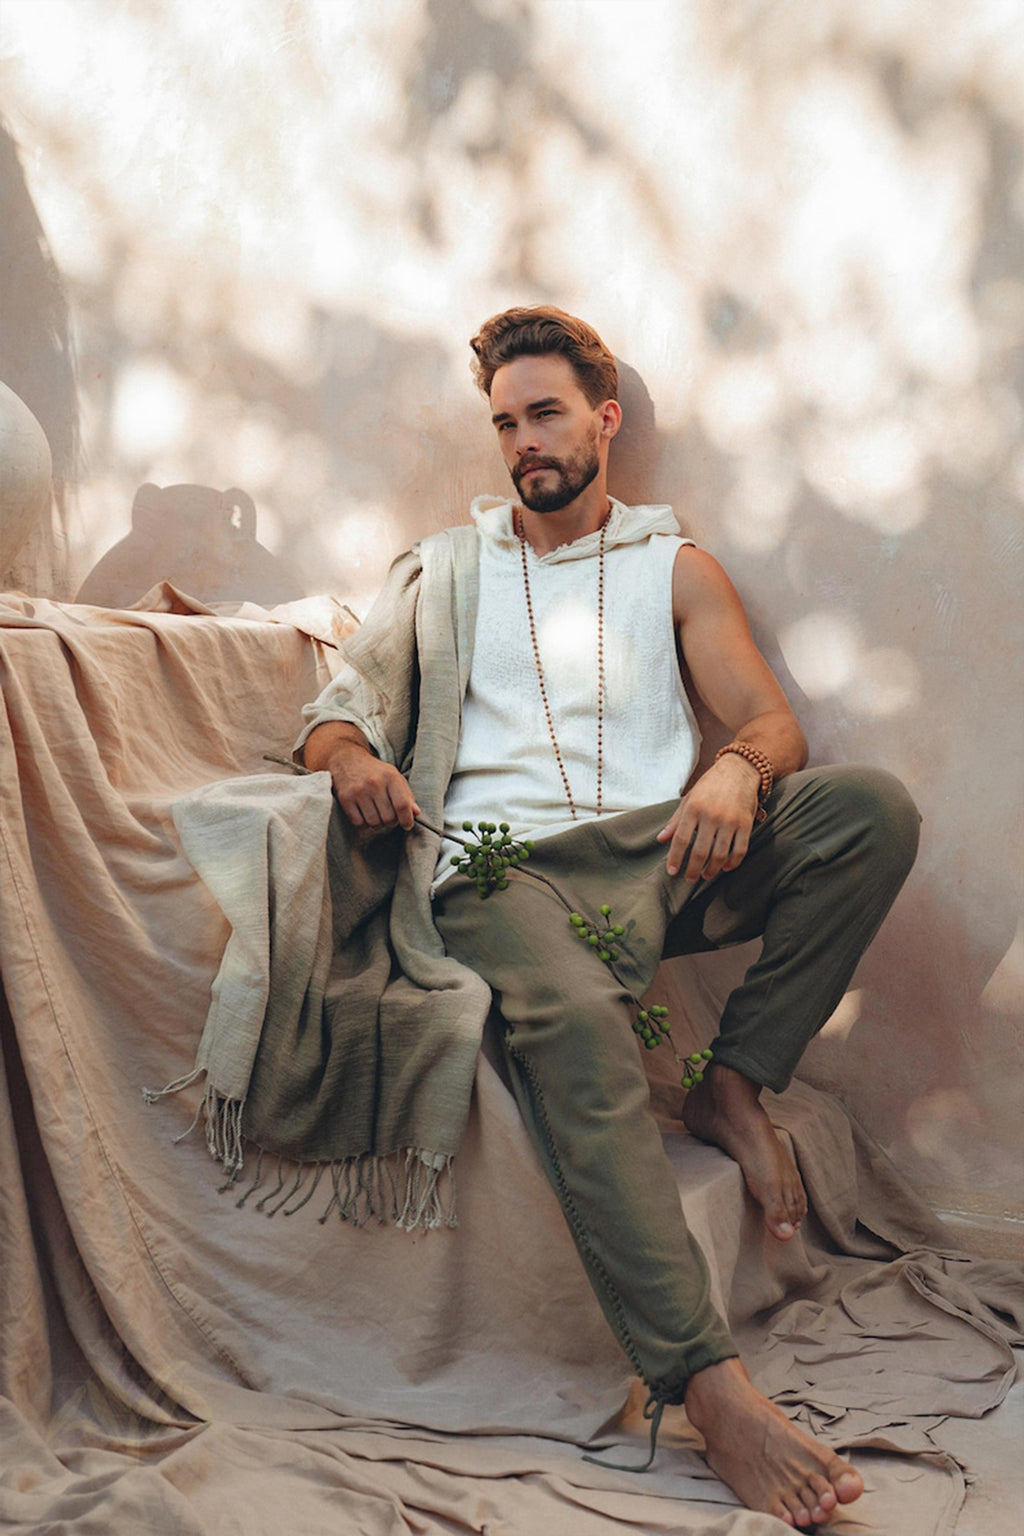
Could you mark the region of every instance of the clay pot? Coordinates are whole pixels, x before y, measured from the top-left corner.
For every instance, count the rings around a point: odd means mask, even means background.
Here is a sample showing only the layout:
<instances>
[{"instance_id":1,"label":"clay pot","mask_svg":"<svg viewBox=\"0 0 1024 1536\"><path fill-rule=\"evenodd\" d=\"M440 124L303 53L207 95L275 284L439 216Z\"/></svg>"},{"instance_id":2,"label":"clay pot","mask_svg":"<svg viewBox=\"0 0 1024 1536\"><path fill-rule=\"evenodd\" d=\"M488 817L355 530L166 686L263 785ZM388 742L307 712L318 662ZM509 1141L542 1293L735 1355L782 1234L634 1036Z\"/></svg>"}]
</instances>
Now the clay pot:
<instances>
[{"instance_id":1,"label":"clay pot","mask_svg":"<svg viewBox=\"0 0 1024 1536\"><path fill-rule=\"evenodd\" d=\"M45 433L34 415L15 392L0 381L0 574L9 571L29 536L50 515L52 492L52 462L50 449Z\"/></svg>"},{"instance_id":2,"label":"clay pot","mask_svg":"<svg viewBox=\"0 0 1024 1536\"><path fill-rule=\"evenodd\" d=\"M148 482L139 488L133 501L130 532L103 555L78 590L76 602L108 607L126 607L141 599L154 585L166 580L192 597L207 603L248 599L268 606L305 595L304 585L286 561L271 554L256 538L256 511L251 496L236 487L223 492L202 485L182 484L162 488Z\"/></svg>"}]
</instances>

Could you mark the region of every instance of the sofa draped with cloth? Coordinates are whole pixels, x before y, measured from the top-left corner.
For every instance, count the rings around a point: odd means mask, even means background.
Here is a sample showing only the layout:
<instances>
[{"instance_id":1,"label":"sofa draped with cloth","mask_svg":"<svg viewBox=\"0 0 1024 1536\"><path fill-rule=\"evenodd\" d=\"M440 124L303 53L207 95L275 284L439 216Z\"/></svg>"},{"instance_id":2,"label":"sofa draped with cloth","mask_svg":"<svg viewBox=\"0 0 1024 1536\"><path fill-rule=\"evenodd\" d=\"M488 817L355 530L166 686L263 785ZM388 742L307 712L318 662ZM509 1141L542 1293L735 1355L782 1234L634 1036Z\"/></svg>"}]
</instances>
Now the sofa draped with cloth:
<instances>
[{"instance_id":1,"label":"sofa draped with cloth","mask_svg":"<svg viewBox=\"0 0 1024 1536\"><path fill-rule=\"evenodd\" d=\"M485 1035L465 1134L455 1160L459 1226L408 1232L391 1222L344 1220L314 1199L290 1214L262 1194L287 1190L287 1168L239 1208L240 1184L224 1187L195 1118L202 1081L147 1105L142 1090L189 1074L230 934L228 920L185 856L173 808L203 785L275 771L264 754L287 758L303 705L322 688L336 632L301 609L214 614L165 587L142 609L110 611L11 596L0 600L0 945L3 1072L0 1131L0 1529L13 1532L147 1532L156 1536L409 1535L610 1536L617 1532L782 1536L781 1522L745 1511L705 1467L681 1409L666 1414L655 1469L641 1478L583 1461L580 1447L642 1461L645 1435L626 1365L607 1330ZM655 1102L689 1222L708 1253L716 1288L757 1384L817 1433L854 1453L868 1490L830 1529L935 1536L953 1531L965 1477L941 1447L945 1416L981 1416L1006 1395L1024 1322L1019 1271L964 1255L835 1102L800 1082L768 1106L798 1156L813 1210L800 1237L786 1246L767 1238L734 1163L683 1133L670 1061L650 1057ZM711 1029L691 963L672 962L656 983L700 1046Z\"/></svg>"}]
</instances>

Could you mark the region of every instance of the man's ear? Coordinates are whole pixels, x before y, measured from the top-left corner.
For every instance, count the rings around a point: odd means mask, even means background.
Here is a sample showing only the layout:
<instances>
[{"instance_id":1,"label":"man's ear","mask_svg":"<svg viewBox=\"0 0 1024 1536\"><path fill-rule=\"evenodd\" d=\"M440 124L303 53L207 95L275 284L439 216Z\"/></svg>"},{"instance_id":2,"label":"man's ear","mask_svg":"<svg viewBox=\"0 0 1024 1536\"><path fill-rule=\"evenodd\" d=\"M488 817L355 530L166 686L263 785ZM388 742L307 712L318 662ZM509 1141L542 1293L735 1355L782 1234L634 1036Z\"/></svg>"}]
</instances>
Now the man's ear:
<instances>
[{"instance_id":1,"label":"man's ear","mask_svg":"<svg viewBox=\"0 0 1024 1536\"><path fill-rule=\"evenodd\" d=\"M615 436L621 426L622 418L622 410L617 400L609 399L600 407L601 421L601 435L609 440Z\"/></svg>"}]
</instances>

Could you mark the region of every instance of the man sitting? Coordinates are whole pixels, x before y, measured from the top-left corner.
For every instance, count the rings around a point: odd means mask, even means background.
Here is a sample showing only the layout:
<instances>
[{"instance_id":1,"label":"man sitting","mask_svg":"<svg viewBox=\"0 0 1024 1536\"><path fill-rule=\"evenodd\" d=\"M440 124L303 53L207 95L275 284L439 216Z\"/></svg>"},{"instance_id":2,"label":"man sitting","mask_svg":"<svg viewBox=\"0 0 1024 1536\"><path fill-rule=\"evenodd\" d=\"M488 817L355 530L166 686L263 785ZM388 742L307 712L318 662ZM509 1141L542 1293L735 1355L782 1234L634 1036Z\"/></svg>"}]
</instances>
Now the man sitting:
<instances>
[{"instance_id":1,"label":"man sitting","mask_svg":"<svg viewBox=\"0 0 1024 1536\"><path fill-rule=\"evenodd\" d=\"M807 1043L837 1005L861 956L904 881L916 854L919 816L900 783L875 768L805 770L806 742L780 687L754 643L740 599L717 561L681 536L669 507L625 507L607 494L608 449L621 421L615 360L590 326L555 309L512 309L487 321L471 345L516 498L475 500L476 559L451 599L475 613L451 708L459 727L432 892L433 920L448 952L488 982L505 1023L504 1051L518 1103L610 1326L650 1394L650 1410L680 1402L705 1439L709 1464L748 1506L806 1528L860 1495L863 1481L850 1464L805 1435L750 1384L725 1324L711 1305L706 1261L685 1225L674 1175L651 1114L627 990L642 996L662 958L763 937L763 951L724 1008L710 1067L685 1101L687 1127L734 1157L774 1239L792 1239L807 1209L800 1177L758 1100L763 1087L784 1090ZM410 830L420 809L407 777L382 747L371 698L344 673L309 707L301 747L307 768L329 770L340 808L355 828ZM481 901L475 882L451 864L460 828L483 820L508 822L512 837L534 841L530 870L548 877L586 915L610 906L618 928L616 974L594 960L548 886L513 869L500 897ZM682 674L733 737L684 794L697 763L699 737ZM395 564L389 586L415 588L429 540Z\"/></svg>"}]
</instances>

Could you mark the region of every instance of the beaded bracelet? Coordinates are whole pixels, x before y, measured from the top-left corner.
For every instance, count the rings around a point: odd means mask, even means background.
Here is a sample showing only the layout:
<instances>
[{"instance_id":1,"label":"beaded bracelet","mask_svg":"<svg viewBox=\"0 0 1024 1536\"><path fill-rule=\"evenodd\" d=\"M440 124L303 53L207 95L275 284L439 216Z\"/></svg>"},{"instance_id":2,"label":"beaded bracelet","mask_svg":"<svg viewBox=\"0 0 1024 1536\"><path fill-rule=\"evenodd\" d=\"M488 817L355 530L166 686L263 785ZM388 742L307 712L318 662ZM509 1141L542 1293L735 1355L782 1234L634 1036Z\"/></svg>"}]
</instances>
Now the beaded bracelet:
<instances>
[{"instance_id":1,"label":"beaded bracelet","mask_svg":"<svg viewBox=\"0 0 1024 1536\"><path fill-rule=\"evenodd\" d=\"M763 822L766 818L763 802L771 792L774 782L774 768L769 758L757 748L742 740L735 740L720 748L715 757L716 762L725 755L732 753L740 756L756 769L760 777L760 785L758 795L759 804L756 819Z\"/></svg>"}]
</instances>

